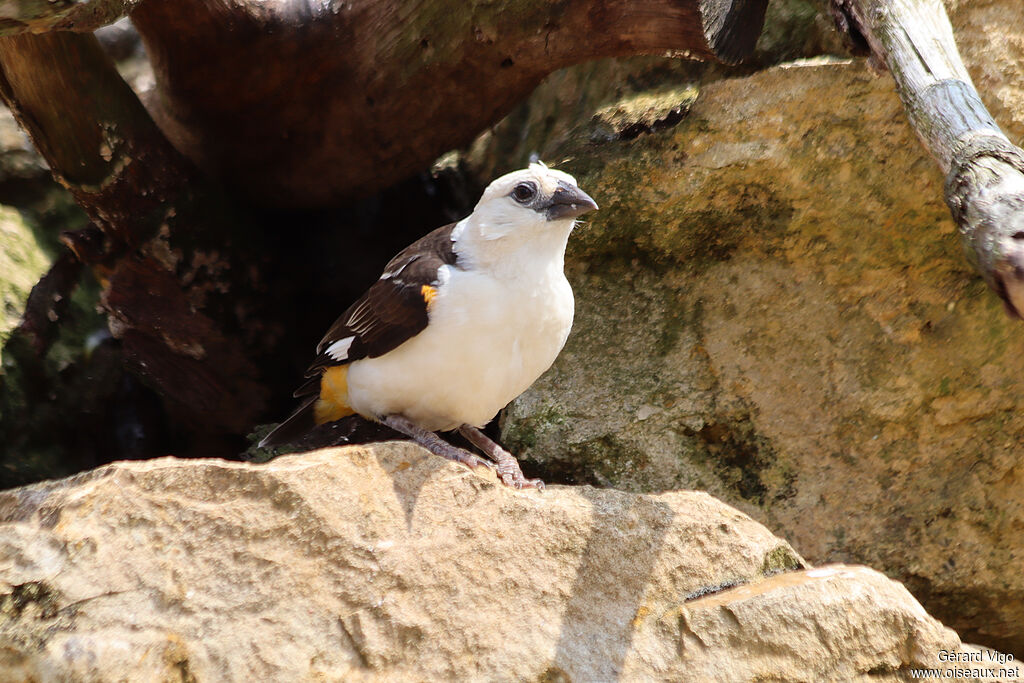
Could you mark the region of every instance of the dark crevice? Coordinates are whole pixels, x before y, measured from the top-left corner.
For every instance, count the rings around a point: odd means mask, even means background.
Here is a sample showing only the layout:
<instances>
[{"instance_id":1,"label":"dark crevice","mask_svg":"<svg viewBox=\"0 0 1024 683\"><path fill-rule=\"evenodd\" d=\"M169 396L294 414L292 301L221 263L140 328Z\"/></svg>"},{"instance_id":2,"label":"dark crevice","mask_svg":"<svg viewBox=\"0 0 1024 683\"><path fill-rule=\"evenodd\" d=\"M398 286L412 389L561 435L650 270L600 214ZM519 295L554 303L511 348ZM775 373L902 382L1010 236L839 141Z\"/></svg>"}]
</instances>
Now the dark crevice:
<instances>
[{"instance_id":1,"label":"dark crevice","mask_svg":"<svg viewBox=\"0 0 1024 683\"><path fill-rule=\"evenodd\" d=\"M846 37L851 53L857 56L867 56L872 54L869 43L856 18L851 12L846 0L832 0L829 7L832 18L839 32Z\"/></svg>"},{"instance_id":2,"label":"dark crevice","mask_svg":"<svg viewBox=\"0 0 1024 683\"><path fill-rule=\"evenodd\" d=\"M732 580L715 585L702 587L684 596L683 601L687 602L691 601L728 590L749 582L737 580Z\"/></svg>"},{"instance_id":3,"label":"dark crevice","mask_svg":"<svg viewBox=\"0 0 1024 683\"><path fill-rule=\"evenodd\" d=\"M699 454L704 456L721 480L744 499L759 505L789 497L794 494L795 476L787 477L785 486L780 490L770 490L762 478L762 473L773 465L776 457L767 441L754 432L753 426L748 423L717 422L705 424L701 429L684 428L681 433L696 440Z\"/></svg>"},{"instance_id":4,"label":"dark crevice","mask_svg":"<svg viewBox=\"0 0 1024 683\"><path fill-rule=\"evenodd\" d=\"M617 136L618 139L624 141L635 139L641 135L653 133L657 131L673 127L682 121L690 110L690 103L681 104L667 112L664 116L653 121L638 121L627 126L620 131Z\"/></svg>"}]
</instances>

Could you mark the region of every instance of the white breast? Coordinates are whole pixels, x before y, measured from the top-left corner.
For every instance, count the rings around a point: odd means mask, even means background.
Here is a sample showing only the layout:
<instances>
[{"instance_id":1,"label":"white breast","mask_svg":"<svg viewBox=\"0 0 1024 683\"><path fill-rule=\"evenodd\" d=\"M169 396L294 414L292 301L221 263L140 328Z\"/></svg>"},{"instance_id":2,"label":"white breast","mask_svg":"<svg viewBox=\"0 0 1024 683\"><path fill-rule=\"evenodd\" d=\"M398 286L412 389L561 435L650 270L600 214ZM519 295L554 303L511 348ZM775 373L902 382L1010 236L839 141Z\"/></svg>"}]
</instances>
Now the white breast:
<instances>
[{"instance_id":1,"label":"white breast","mask_svg":"<svg viewBox=\"0 0 1024 683\"><path fill-rule=\"evenodd\" d=\"M426 329L394 350L378 358L352 362L348 375L349 404L361 414L373 416L400 413L431 430L453 429L464 423L482 427L505 405L529 387L551 365L566 341L573 319L574 297L558 260L541 270L500 275L448 267L430 310L430 321Z\"/></svg>"}]
</instances>

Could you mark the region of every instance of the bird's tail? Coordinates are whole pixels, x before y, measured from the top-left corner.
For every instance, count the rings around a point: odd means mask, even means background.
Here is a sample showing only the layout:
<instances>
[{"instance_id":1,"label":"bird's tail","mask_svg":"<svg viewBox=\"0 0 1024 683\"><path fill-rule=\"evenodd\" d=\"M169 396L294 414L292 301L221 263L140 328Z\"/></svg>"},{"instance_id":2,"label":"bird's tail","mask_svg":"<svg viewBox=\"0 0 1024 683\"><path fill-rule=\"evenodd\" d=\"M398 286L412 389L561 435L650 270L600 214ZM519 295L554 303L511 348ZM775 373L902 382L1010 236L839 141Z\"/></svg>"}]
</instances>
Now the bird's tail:
<instances>
[{"instance_id":1,"label":"bird's tail","mask_svg":"<svg viewBox=\"0 0 1024 683\"><path fill-rule=\"evenodd\" d=\"M319 396L313 395L306 400L288 417L263 438L258 444L259 448L281 446L296 441L306 434L316 426L314 411L314 406Z\"/></svg>"}]
</instances>

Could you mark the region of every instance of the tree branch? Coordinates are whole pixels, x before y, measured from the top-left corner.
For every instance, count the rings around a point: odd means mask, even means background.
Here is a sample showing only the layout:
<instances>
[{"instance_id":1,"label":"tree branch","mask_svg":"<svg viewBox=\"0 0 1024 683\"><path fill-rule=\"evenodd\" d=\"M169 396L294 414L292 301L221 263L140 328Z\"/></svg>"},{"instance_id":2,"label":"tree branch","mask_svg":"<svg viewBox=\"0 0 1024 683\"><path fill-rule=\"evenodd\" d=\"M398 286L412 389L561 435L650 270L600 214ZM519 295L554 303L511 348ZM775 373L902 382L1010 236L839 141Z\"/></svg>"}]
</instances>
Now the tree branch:
<instances>
[{"instance_id":1,"label":"tree branch","mask_svg":"<svg viewBox=\"0 0 1024 683\"><path fill-rule=\"evenodd\" d=\"M158 92L148 105L174 144L202 167L258 202L285 205L327 204L389 186L426 167L443 152L469 143L478 133L501 118L552 70L599 57L684 51L695 57L735 61L752 51L762 25L767 0L590 0L572 3L541 0L354 0L345 3L273 1L241 3L222 0L149 1L140 4L131 17L144 39L156 73Z\"/></svg>"},{"instance_id":2,"label":"tree branch","mask_svg":"<svg viewBox=\"0 0 1024 683\"><path fill-rule=\"evenodd\" d=\"M103 298L109 314L111 331L122 340L124 355L133 371L180 408L180 415L202 430L218 432L247 430L262 410L266 396L245 347L223 330L241 327L235 311L246 308L245 269L233 280L227 263L221 263L215 246L229 242L234 221L188 162L168 142L90 34L61 32L0 37L0 93L43 155L57 179L69 189L96 227L65 236L65 242L79 259L93 266L104 289Z\"/></svg>"},{"instance_id":3,"label":"tree branch","mask_svg":"<svg viewBox=\"0 0 1024 683\"><path fill-rule=\"evenodd\" d=\"M1011 315L1024 318L1024 153L1007 139L984 106L960 58L945 10L939 0L830 0L840 26L856 33L866 41L874 58L885 64L892 74L911 123L947 178L944 196L964 240L965 246L986 281L1002 299Z\"/></svg>"},{"instance_id":4,"label":"tree branch","mask_svg":"<svg viewBox=\"0 0 1024 683\"><path fill-rule=\"evenodd\" d=\"M196 175L187 162L173 149L92 35L60 32L40 35L19 35L0 38L0 94L48 163L56 179L67 188L112 243L110 249L129 248L150 237L172 211L167 199L179 197L195 181Z\"/></svg>"},{"instance_id":5,"label":"tree branch","mask_svg":"<svg viewBox=\"0 0 1024 683\"><path fill-rule=\"evenodd\" d=\"M56 337L59 322L66 311L72 294L77 284L82 265L71 252L66 251L59 255L49 270L33 287L26 302L25 309L16 333L25 335L37 356L44 356Z\"/></svg>"}]
</instances>

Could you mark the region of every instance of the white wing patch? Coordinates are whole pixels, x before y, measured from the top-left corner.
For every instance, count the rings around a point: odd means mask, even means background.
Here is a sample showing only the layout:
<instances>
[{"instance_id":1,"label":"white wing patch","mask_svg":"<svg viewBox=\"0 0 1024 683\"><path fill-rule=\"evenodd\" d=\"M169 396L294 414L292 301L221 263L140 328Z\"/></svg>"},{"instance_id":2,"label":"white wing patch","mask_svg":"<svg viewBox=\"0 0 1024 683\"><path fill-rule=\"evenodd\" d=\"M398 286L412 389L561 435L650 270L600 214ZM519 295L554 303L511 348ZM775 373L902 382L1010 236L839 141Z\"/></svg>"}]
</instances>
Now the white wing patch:
<instances>
[{"instance_id":1,"label":"white wing patch","mask_svg":"<svg viewBox=\"0 0 1024 683\"><path fill-rule=\"evenodd\" d=\"M336 361L342 362L348 359L348 352L355 338L353 335L332 343L326 350L326 354Z\"/></svg>"}]
</instances>

